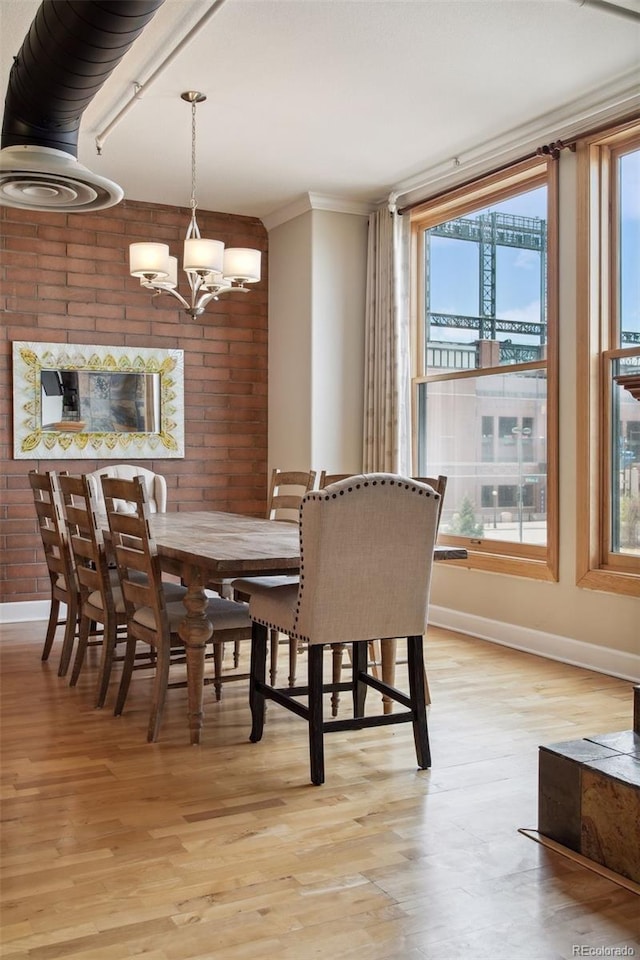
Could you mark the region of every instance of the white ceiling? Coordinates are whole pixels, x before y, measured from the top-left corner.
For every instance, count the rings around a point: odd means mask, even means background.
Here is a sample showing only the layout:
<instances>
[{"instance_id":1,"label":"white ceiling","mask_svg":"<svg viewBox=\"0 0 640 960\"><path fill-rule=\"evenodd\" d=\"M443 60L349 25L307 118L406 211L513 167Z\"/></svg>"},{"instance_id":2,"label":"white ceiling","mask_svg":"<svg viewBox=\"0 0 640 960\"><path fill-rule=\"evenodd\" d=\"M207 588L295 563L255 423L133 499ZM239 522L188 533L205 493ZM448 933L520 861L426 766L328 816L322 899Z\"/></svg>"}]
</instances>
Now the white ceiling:
<instances>
[{"instance_id":1,"label":"white ceiling","mask_svg":"<svg viewBox=\"0 0 640 960\"><path fill-rule=\"evenodd\" d=\"M584 106L612 99L626 107L640 104L640 22L588 4L590 0L268 0L167 0L86 110L81 125L78 159L97 173L121 184L128 198L187 206L190 194L190 107L179 98L182 91L193 88L207 93L208 101L198 108L198 204L203 208L270 219L311 192L345 202L371 203L420 182L422 171L448 170L459 157L463 165L495 142L512 140L520 147L526 132L548 130L547 143L562 131L562 118L574 115L599 117ZM9 69L39 5L39 0L0 0L1 84L5 91ZM101 156L97 156L95 140L132 96L135 82L143 85L144 93L106 138ZM153 81L145 86L160 64L213 6L215 10L203 28ZM640 0L615 0L639 14Z\"/></svg>"}]
</instances>

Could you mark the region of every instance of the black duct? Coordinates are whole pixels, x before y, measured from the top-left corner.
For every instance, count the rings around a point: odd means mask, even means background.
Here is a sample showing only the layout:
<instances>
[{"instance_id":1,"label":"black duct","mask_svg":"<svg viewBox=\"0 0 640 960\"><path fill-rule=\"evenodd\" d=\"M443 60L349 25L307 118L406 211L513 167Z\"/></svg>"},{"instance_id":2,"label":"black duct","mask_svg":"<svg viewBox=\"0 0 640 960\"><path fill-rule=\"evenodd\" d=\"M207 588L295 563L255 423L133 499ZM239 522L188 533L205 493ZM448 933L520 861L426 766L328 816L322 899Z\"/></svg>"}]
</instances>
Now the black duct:
<instances>
[{"instance_id":1,"label":"black duct","mask_svg":"<svg viewBox=\"0 0 640 960\"><path fill-rule=\"evenodd\" d=\"M43 0L12 67L5 102L0 157L0 204L21 208L78 212L113 205L123 198L122 188L89 171L77 162L78 133L83 112L160 6L165 0Z\"/></svg>"}]
</instances>

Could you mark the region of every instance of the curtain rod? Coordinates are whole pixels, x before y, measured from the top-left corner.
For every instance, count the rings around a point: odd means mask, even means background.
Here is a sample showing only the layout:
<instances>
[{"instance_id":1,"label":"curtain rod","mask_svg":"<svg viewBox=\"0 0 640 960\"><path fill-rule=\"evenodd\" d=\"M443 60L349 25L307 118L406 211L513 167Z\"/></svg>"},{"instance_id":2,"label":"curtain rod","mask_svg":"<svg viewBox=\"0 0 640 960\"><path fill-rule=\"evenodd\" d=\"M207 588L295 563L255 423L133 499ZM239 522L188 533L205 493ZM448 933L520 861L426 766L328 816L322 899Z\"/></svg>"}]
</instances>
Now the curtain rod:
<instances>
[{"instance_id":1,"label":"curtain rod","mask_svg":"<svg viewBox=\"0 0 640 960\"><path fill-rule=\"evenodd\" d=\"M459 189L467 187L479 182L492 174L500 172L537 156L548 156L557 161L562 149L568 149L574 153L579 139L595 135L614 126L619 126L640 119L640 115L637 112L615 120L611 120L596 127L579 131L566 141L560 139L541 146L532 151L479 174L459 183L453 184L435 193L424 197L397 209L398 214L403 215L424 204L447 195L454 189ZM401 193L395 192L392 196L399 197Z\"/></svg>"}]
</instances>

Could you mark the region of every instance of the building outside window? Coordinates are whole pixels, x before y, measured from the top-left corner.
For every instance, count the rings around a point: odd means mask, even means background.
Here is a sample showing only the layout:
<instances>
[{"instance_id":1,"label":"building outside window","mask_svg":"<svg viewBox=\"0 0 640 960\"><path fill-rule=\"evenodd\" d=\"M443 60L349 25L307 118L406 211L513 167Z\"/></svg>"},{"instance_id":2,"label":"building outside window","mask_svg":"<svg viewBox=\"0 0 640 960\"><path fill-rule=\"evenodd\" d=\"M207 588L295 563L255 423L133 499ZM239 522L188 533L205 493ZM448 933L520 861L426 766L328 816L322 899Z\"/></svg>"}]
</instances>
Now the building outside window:
<instances>
[{"instance_id":1,"label":"building outside window","mask_svg":"<svg viewBox=\"0 0 640 960\"><path fill-rule=\"evenodd\" d=\"M538 158L426 204L412 213L414 244L414 344L414 458L417 475L446 474L448 483L440 529L442 541L462 543L470 550L470 565L492 570L496 556L503 571L506 557L513 562L512 572L548 579L557 578L557 510L555 445L557 416L555 291L556 179L551 161Z\"/></svg>"}]
</instances>

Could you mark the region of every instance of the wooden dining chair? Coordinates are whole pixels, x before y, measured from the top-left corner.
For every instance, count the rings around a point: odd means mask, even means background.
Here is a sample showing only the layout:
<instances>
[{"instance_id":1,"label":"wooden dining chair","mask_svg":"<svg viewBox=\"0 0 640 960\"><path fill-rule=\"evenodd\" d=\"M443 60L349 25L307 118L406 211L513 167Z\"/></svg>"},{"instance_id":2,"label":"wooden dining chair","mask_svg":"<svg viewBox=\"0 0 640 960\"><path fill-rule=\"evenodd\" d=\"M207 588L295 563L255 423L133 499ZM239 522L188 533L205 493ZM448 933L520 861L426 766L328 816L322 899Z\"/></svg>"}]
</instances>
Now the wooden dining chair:
<instances>
[{"instance_id":1,"label":"wooden dining chair","mask_svg":"<svg viewBox=\"0 0 640 960\"><path fill-rule=\"evenodd\" d=\"M127 616L115 562L106 542L100 519L104 509L104 500L97 501L94 495L95 486L88 475L76 476L60 476L60 486L69 542L74 559L80 594L80 620L79 639L69 686L76 686L84 664L88 647L93 642L90 638L95 632L92 625L101 624L101 657L96 683L95 708L103 708L107 696L113 664L124 659L124 654L117 654L117 647L126 641ZM186 593L186 589L177 583L162 583L168 601L179 601Z\"/></svg>"},{"instance_id":2,"label":"wooden dining chair","mask_svg":"<svg viewBox=\"0 0 640 960\"><path fill-rule=\"evenodd\" d=\"M332 473L322 470L320 474L319 483L318 485L319 489L323 489L329 485L349 478L353 474L343 473L345 474Z\"/></svg>"},{"instance_id":3,"label":"wooden dining chair","mask_svg":"<svg viewBox=\"0 0 640 960\"><path fill-rule=\"evenodd\" d=\"M140 479L126 480L105 477L101 479L109 526L126 610L128 637L123 671L115 708L116 716L123 712L130 684L138 642L144 643L155 652L155 670L147 739L154 742L159 734L168 686L185 686L184 682L168 683L173 650L184 654L184 644L179 634L179 627L187 612L182 602L168 602L162 588L162 573L156 545L149 526L150 515L144 483ZM209 598L205 613L213 624L213 634L207 642L214 652L214 683L218 688L224 682L248 678L237 674L222 676L221 657L223 643L250 639L251 629L247 604L218 597ZM117 500L124 500L134 505L134 513L117 511Z\"/></svg>"},{"instance_id":4,"label":"wooden dining chair","mask_svg":"<svg viewBox=\"0 0 640 960\"><path fill-rule=\"evenodd\" d=\"M380 665L381 674L384 682L391 686L395 684L396 666L407 662L397 658L397 641L394 637L386 640L376 642L373 646L373 657ZM447 476L439 475L435 477L413 477L414 480L432 487L439 495L439 503L436 533L436 540L442 513L447 483ZM393 701L386 697L383 700L385 712L389 713L393 712ZM430 704L430 693L428 683L427 673L425 671L425 695L427 704Z\"/></svg>"},{"instance_id":5,"label":"wooden dining chair","mask_svg":"<svg viewBox=\"0 0 640 960\"><path fill-rule=\"evenodd\" d=\"M337 684L341 679L345 646L344 644L337 643L332 646L332 674L333 682ZM318 487L322 489L332 484L345 480L354 475L346 473L345 474L329 473L325 470L322 470L320 476ZM340 698L339 691L336 689L331 697L331 704L332 716L337 716L339 709L339 704ZM374 674L377 676L378 663L376 659L374 646L371 644L369 653L370 663L373 668Z\"/></svg>"},{"instance_id":6,"label":"wooden dining chair","mask_svg":"<svg viewBox=\"0 0 640 960\"><path fill-rule=\"evenodd\" d=\"M44 551L50 583L50 610L45 641L41 657L43 661L48 660L57 628L64 625L64 634L58 671L58 676L65 676L68 670L78 629L80 598L74 563L68 540L59 485L59 476L53 471L42 473L32 469L29 473L29 481L32 490L39 531ZM66 606L66 617L60 618L60 604Z\"/></svg>"},{"instance_id":7,"label":"wooden dining chair","mask_svg":"<svg viewBox=\"0 0 640 960\"><path fill-rule=\"evenodd\" d=\"M316 471L285 471L274 467L271 477L267 503L266 519L282 522L298 523L299 509L303 496L314 488L316 477ZM278 666L278 651L281 643L286 643L289 651L289 685L294 686L296 677L299 645L288 638L281 640L277 631L272 631L270 638L270 682L275 683ZM247 601L250 595L253 585L261 582L263 578L243 578L242 589L231 591L231 581L225 581L226 595ZM237 655L234 655L234 663L237 663ZM290 582L292 578L283 578Z\"/></svg>"},{"instance_id":8,"label":"wooden dining chair","mask_svg":"<svg viewBox=\"0 0 640 960\"><path fill-rule=\"evenodd\" d=\"M378 639L371 641L369 645L369 664L372 669L374 676L380 676L388 685L393 686L395 680L396 666L407 662L404 660L397 660L397 641L393 637L382 641ZM416 477L412 479L429 486L439 494L438 525L439 526L447 483L447 477L443 475L435 477ZM344 645L336 644L332 652L333 664L333 678L336 682L341 676L343 665ZM320 490L332 483L347 479L346 475L335 475L327 474L323 471L320 478ZM339 699L339 692L332 697L332 712L335 717L338 713ZM383 697L384 710L389 713L393 711L393 701L387 697ZM425 694L429 704L430 698L427 677L425 672Z\"/></svg>"},{"instance_id":9,"label":"wooden dining chair","mask_svg":"<svg viewBox=\"0 0 640 960\"><path fill-rule=\"evenodd\" d=\"M343 481L305 496L300 507L301 561L299 584L258 586L251 595L250 613L253 623L250 692L252 720L251 741L262 739L267 698L302 717L308 723L311 782L317 784L324 782L324 733L365 728L391 723L412 722L418 767L427 768L431 762L424 689L423 635L427 624L430 582L440 496L431 487L408 478L389 474L372 474ZM267 634L273 628L307 644L307 681L305 687L279 688L266 682ZM324 720L323 695L332 691L336 684L323 682L323 647L338 642L352 645L352 681L338 685L352 694L353 718ZM398 636L407 638L409 695L371 676L368 667L367 647L370 640ZM365 697L370 687L406 707L402 713L365 715Z\"/></svg>"},{"instance_id":10,"label":"wooden dining chair","mask_svg":"<svg viewBox=\"0 0 640 960\"><path fill-rule=\"evenodd\" d=\"M96 687L94 704L98 709L104 705L117 643L125 639L126 619L115 568L110 571L102 531L98 523L96 505L91 486L86 476L60 476L60 486L66 523L68 540L73 555L80 594L79 623L79 638L69 686L76 686L84 663L94 623L102 626L101 657Z\"/></svg>"}]
</instances>

